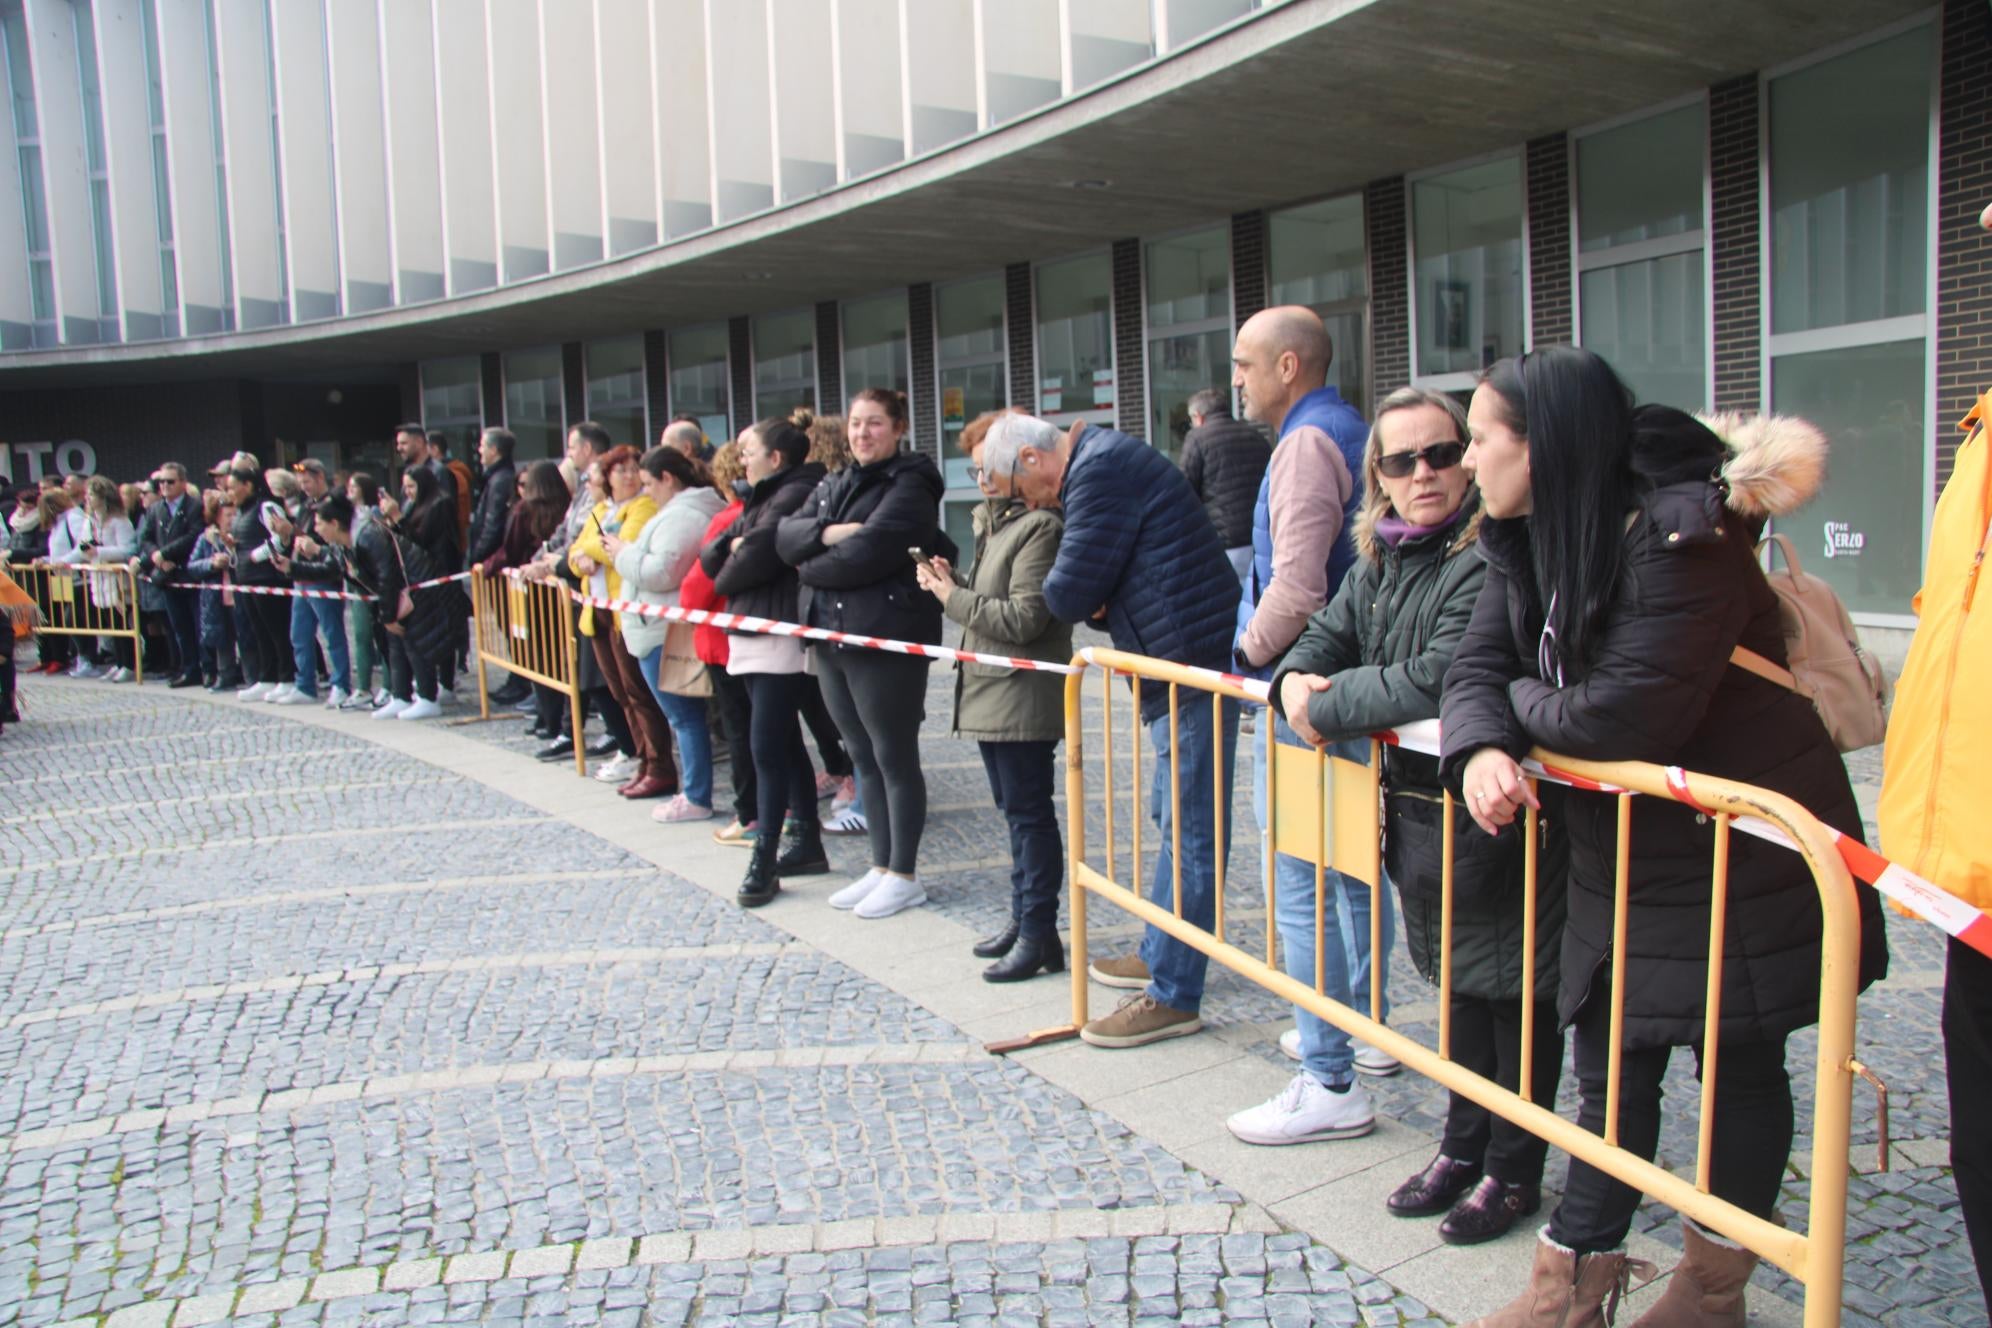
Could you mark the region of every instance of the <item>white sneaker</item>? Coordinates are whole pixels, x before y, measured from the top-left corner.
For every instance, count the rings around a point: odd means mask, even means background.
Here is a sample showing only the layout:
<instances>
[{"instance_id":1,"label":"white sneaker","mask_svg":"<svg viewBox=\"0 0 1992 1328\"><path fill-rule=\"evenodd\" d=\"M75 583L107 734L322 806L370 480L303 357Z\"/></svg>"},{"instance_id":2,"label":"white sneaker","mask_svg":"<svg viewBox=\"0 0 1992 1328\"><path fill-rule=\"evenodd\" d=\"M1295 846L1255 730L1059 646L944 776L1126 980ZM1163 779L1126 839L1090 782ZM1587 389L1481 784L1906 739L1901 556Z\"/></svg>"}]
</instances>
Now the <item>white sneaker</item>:
<instances>
[{"instance_id":1,"label":"white sneaker","mask_svg":"<svg viewBox=\"0 0 1992 1328\"><path fill-rule=\"evenodd\" d=\"M882 873L881 878L852 911L860 918L877 920L925 903L928 897L917 877L913 879Z\"/></svg>"},{"instance_id":2,"label":"white sneaker","mask_svg":"<svg viewBox=\"0 0 1992 1328\"><path fill-rule=\"evenodd\" d=\"M1351 1039L1353 1054L1353 1068L1359 1073L1375 1077L1389 1077L1398 1073L1402 1068L1400 1062L1386 1053L1358 1039ZM1290 1059L1298 1061L1303 1059L1298 1028L1290 1028L1279 1036L1279 1049Z\"/></svg>"},{"instance_id":3,"label":"white sneaker","mask_svg":"<svg viewBox=\"0 0 1992 1328\"><path fill-rule=\"evenodd\" d=\"M427 700L417 697L414 701L402 708L396 716L399 720L416 721L434 718L442 714L441 707L435 700Z\"/></svg>"},{"instance_id":4,"label":"white sneaker","mask_svg":"<svg viewBox=\"0 0 1992 1328\"><path fill-rule=\"evenodd\" d=\"M626 782L635 776L639 762L632 756L619 753L598 767L593 777L598 781L606 783L619 783Z\"/></svg>"},{"instance_id":5,"label":"white sneaker","mask_svg":"<svg viewBox=\"0 0 1992 1328\"><path fill-rule=\"evenodd\" d=\"M293 688L287 691L281 691L269 698L270 703L280 705L313 705L318 703L318 697Z\"/></svg>"},{"instance_id":6,"label":"white sneaker","mask_svg":"<svg viewBox=\"0 0 1992 1328\"><path fill-rule=\"evenodd\" d=\"M121 666L112 666L104 676L104 680L113 683L120 683L130 680L133 675L131 671Z\"/></svg>"},{"instance_id":7,"label":"white sneaker","mask_svg":"<svg viewBox=\"0 0 1992 1328\"><path fill-rule=\"evenodd\" d=\"M450 706L457 704L458 698L456 691L452 688L439 688L436 700L439 705Z\"/></svg>"},{"instance_id":8,"label":"white sneaker","mask_svg":"<svg viewBox=\"0 0 1992 1328\"><path fill-rule=\"evenodd\" d=\"M874 889L884 877L884 873L875 867L870 869L861 877L829 896L827 901L831 907L846 910L855 909Z\"/></svg>"},{"instance_id":9,"label":"white sneaker","mask_svg":"<svg viewBox=\"0 0 1992 1328\"><path fill-rule=\"evenodd\" d=\"M1341 1094L1322 1086L1313 1075L1303 1070L1271 1101L1232 1115L1225 1124L1240 1141L1261 1145L1285 1145L1356 1137L1370 1133L1374 1127L1374 1111L1361 1084L1353 1084Z\"/></svg>"},{"instance_id":10,"label":"white sneaker","mask_svg":"<svg viewBox=\"0 0 1992 1328\"><path fill-rule=\"evenodd\" d=\"M387 702L373 711L370 718L374 720L387 720L396 718L410 704L391 697Z\"/></svg>"},{"instance_id":11,"label":"white sneaker","mask_svg":"<svg viewBox=\"0 0 1992 1328\"><path fill-rule=\"evenodd\" d=\"M263 700L273 689L273 685L266 683L256 683L236 692L236 696L238 700L255 702Z\"/></svg>"},{"instance_id":12,"label":"white sneaker","mask_svg":"<svg viewBox=\"0 0 1992 1328\"><path fill-rule=\"evenodd\" d=\"M275 686L261 698L264 702L273 704L284 703L283 698L288 695L294 695L298 692L294 683L283 683Z\"/></svg>"},{"instance_id":13,"label":"white sneaker","mask_svg":"<svg viewBox=\"0 0 1992 1328\"><path fill-rule=\"evenodd\" d=\"M377 708L385 706L394 699L390 691L386 687L377 689L372 695L372 705Z\"/></svg>"},{"instance_id":14,"label":"white sneaker","mask_svg":"<svg viewBox=\"0 0 1992 1328\"><path fill-rule=\"evenodd\" d=\"M369 692L361 691L351 696L338 707L343 711L372 710L376 703L373 696Z\"/></svg>"},{"instance_id":15,"label":"white sneaker","mask_svg":"<svg viewBox=\"0 0 1992 1328\"><path fill-rule=\"evenodd\" d=\"M329 690L325 704L325 708L335 710L343 708L351 698L351 694L346 689L335 686Z\"/></svg>"}]
</instances>

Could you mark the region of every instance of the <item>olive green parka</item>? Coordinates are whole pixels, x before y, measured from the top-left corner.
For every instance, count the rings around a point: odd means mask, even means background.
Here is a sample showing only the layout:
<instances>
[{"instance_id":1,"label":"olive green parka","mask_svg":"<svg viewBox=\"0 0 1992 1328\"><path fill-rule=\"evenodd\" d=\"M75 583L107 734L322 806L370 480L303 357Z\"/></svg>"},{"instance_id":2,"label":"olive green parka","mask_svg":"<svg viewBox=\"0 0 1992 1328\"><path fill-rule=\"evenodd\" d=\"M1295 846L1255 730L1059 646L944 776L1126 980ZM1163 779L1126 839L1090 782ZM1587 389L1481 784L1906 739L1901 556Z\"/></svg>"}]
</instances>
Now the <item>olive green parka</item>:
<instances>
[{"instance_id":1,"label":"olive green parka","mask_svg":"<svg viewBox=\"0 0 1992 1328\"><path fill-rule=\"evenodd\" d=\"M1063 531L1063 517L1055 510L1031 511L1018 500L990 499L974 510L975 555L971 574L954 573L958 583L943 606L946 616L963 628L961 649L1063 664L1072 656L1072 627L1052 617L1041 590L1055 561ZM960 661L957 665L954 735L981 741L1055 741L1064 737L1064 675Z\"/></svg>"}]
</instances>

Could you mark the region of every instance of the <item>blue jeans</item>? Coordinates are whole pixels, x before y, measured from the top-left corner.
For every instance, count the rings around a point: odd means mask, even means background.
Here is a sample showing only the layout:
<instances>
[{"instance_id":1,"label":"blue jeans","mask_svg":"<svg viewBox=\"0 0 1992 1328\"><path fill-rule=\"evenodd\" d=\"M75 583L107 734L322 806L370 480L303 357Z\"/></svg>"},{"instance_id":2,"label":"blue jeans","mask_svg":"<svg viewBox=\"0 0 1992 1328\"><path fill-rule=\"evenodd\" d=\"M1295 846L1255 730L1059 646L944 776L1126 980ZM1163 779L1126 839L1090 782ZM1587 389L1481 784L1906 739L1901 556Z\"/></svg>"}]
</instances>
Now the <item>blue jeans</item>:
<instances>
[{"instance_id":1,"label":"blue jeans","mask_svg":"<svg viewBox=\"0 0 1992 1328\"><path fill-rule=\"evenodd\" d=\"M1232 843L1230 793L1235 766L1238 709L1236 701L1223 702L1222 734L1214 734L1212 708L1201 693L1190 693L1178 702L1178 783L1184 794L1181 823L1183 918L1208 931L1214 923L1216 822L1213 812L1214 762L1221 759L1224 790L1222 832L1228 855ZM1171 1009L1194 1012L1200 1009L1208 960L1205 955L1152 926L1148 928L1140 952L1152 978L1147 992L1156 1002ZM1149 812L1157 827L1160 848L1149 890L1150 902L1174 911L1173 825L1179 811L1170 802L1170 726L1167 712L1147 724L1154 759Z\"/></svg>"},{"instance_id":2,"label":"blue jeans","mask_svg":"<svg viewBox=\"0 0 1992 1328\"><path fill-rule=\"evenodd\" d=\"M1329 931L1323 946L1322 992L1329 998L1368 1014L1370 1007L1372 974L1371 935L1371 891L1368 884L1329 869L1324 872L1323 926ZM1286 975L1311 987L1315 982L1315 867L1311 862L1281 854L1275 860L1275 922L1280 931ZM1295 1006L1304 1067L1325 1085L1342 1087L1353 1080L1353 1051L1347 1033ZM1387 958L1394 944L1395 915L1388 880L1380 882L1382 963L1380 970L1381 1011L1388 1015ZM1267 827L1265 751L1262 740L1254 744L1254 811L1263 835ZM1367 764L1370 755L1367 740L1330 744L1329 754ZM1276 741L1291 746L1306 747L1283 718L1274 717Z\"/></svg>"},{"instance_id":3,"label":"blue jeans","mask_svg":"<svg viewBox=\"0 0 1992 1328\"><path fill-rule=\"evenodd\" d=\"M706 809L712 806L713 766L706 698L687 697L661 690L657 683L662 661L662 645L645 654L638 662L641 674L653 693L676 742L680 780L680 791L689 802Z\"/></svg>"},{"instance_id":4,"label":"blue jeans","mask_svg":"<svg viewBox=\"0 0 1992 1328\"><path fill-rule=\"evenodd\" d=\"M351 674L344 616L344 601L296 598L291 601L290 641L296 666L296 687L305 696L315 696L317 657L314 639L317 632L323 632L330 666L332 687L351 692ZM332 590L337 586L300 583L297 588Z\"/></svg>"}]
</instances>

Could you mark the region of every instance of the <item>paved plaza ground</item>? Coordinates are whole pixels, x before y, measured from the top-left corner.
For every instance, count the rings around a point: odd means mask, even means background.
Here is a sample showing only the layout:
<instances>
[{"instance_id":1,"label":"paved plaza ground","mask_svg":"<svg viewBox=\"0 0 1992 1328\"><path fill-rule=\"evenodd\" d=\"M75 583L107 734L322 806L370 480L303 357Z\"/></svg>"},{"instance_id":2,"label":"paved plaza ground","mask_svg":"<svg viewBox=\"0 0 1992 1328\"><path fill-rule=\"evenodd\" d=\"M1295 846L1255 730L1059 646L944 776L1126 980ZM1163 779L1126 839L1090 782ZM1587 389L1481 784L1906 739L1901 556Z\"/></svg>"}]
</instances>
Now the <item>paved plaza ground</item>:
<instances>
[{"instance_id":1,"label":"paved plaza ground","mask_svg":"<svg viewBox=\"0 0 1992 1328\"><path fill-rule=\"evenodd\" d=\"M161 687L29 680L25 722L0 747L0 1323L138 1325L1096 1323L1420 1324L1469 1318L1511 1295L1526 1274L1530 1232L1472 1251L1441 1246L1432 1223L1390 1219L1380 1200L1432 1152L1444 1094L1410 1074L1371 1086L1385 1120L1365 1139L1269 1151L1231 1141L1222 1118L1277 1091L1291 1069L1276 1050L1284 1008L1235 979L1214 975L1203 1035L1126 1053L1065 1044L991 1058L982 1041L1068 1020L1071 988L1062 977L992 988L966 945L1007 910L1007 841L973 745L946 737L953 676L935 670L925 742L934 813L922 858L932 906L869 924L821 903L844 875L807 880L752 915L730 902L746 854L711 844L708 826L661 826L570 766L536 765L518 724L418 725L223 701ZM1948 1122L1937 1021L1942 949L1931 929L1893 917L1894 976L1863 999L1860 1052L1891 1088L1892 1170L1877 1173L1873 1097L1859 1094L1846 1323L1985 1323L1945 1163ZM1243 774L1226 908L1234 941L1263 949L1263 900ZM1399 950L1392 963L1393 1025L1430 1041L1437 1007ZM1692 1163L1694 1082L1677 1063L1662 1162ZM1797 1286L1760 1271L1752 1301L1762 1322L1796 1322ZM1120 913L1093 909L1094 948L1116 952L1136 935ZM1634 1243L1652 1258L1676 1242L1664 1210L1648 1207ZM1787 1187L1786 1219L1804 1224L1804 1138ZM1794 1040L1792 1063L1808 1131L1811 1042ZM1851 758L1871 809L1878 754ZM836 841L831 856L854 876L862 842ZM1089 824L1105 805L1096 767Z\"/></svg>"}]
</instances>

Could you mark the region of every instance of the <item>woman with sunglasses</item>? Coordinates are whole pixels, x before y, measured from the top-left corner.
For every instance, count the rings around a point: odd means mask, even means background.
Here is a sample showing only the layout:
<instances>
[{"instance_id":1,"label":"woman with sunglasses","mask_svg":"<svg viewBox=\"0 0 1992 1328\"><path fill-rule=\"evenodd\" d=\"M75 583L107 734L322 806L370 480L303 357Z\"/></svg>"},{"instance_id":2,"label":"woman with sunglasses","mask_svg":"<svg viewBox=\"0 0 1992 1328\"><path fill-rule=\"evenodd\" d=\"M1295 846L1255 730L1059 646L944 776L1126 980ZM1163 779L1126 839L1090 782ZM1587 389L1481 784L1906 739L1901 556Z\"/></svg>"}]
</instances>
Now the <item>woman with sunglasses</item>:
<instances>
[{"instance_id":1,"label":"woman with sunglasses","mask_svg":"<svg viewBox=\"0 0 1992 1328\"><path fill-rule=\"evenodd\" d=\"M1495 364L1474 392L1467 463L1483 495L1485 583L1445 684L1442 771L1482 830L1497 835L1540 801L1517 763L1532 745L1581 759L1643 761L1781 792L1854 840L1863 830L1843 760L1806 697L1731 663L1739 647L1785 665L1780 603L1758 564L1753 543L1765 517L1790 512L1814 496L1824 471L1826 440L1802 421L1717 419L1737 448L1696 418L1664 406L1638 408L1610 366L1589 351L1559 345ZM1803 859L1786 848L1738 834L1728 845L1727 906L1720 967L1719 1048L1704 1048L1716 819L1664 797L1632 799L1625 945L1613 947L1619 803L1613 795L1569 789L1563 798L1569 857L1559 1016L1572 1029L1582 1128L1602 1135L1615 1089L1619 1145L1649 1159L1658 1147L1663 1077L1674 1048L1688 1046L1715 1077L1709 1191L1753 1214L1773 1221L1795 1128L1786 1038L1818 1020L1822 922L1816 885ZM1624 1246L1640 1193L1575 1159L1561 1201L1537 1243L1529 1290L1482 1325L1595 1322L1631 1272ZM1682 1262L1641 1324L1740 1323L1755 1255L1687 1222ZM1885 976L1888 950L1874 890L1859 886L1861 986ZM1614 970L1623 969L1620 1055L1611 1056Z\"/></svg>"},{"instance_id":2,"label":"woman with sunglasses","mask_svg":"<svg viewBox=\"0 0 1992 1328\"><path fill-rule=\"evenodd\" d=\"M1364 498L1352 528L1357 561L1328 606L1313 616L1273 680L1273 694L1292 728L1309 742L1335 742L1438 716L1444 674L1462 637L1486 573L1476 545L1482 516L1479 496L1461 463L1468 439L1464 411L1443 393L1407 387L1386 396L1377 413L1363 459ZM1450 828L1455 847L1450 1009L1456 1060L1512 1090L1519 1084L1522 1009L1523 855L1519 829L1490 840L1459 813ZM1459 1094L1452 1094L1439 1153L1386 1200L1389 1211L1405 1218L1448 1213L1439 1232L1448 1243L1469 1244L1495 1239L1538 1206L1547 1145ZM1446 827L1437 759L1398 748L1385 748L1385 869L1399 891L1409 954L1422 976L1436 984L1441 964L1442 873ZM1538 901L1531 1100L1552 1103L1563 1057L1554 1009L1554 967L1563 916L1560 818L1544 817ZM1297 1081L1280 1099L1232 1118L1231 1129L1251 1143L1305 1141L1308 1086Z\"/></svg>"}]
</instances>

